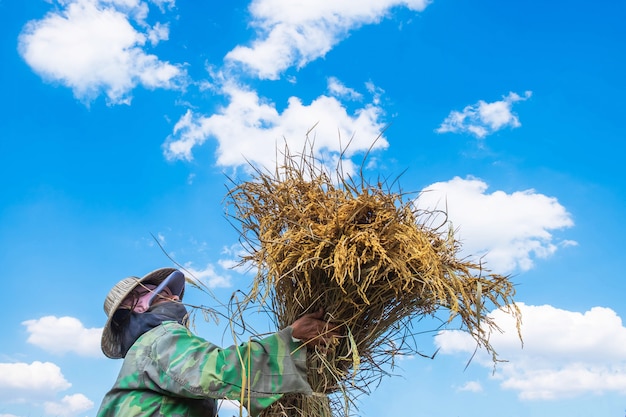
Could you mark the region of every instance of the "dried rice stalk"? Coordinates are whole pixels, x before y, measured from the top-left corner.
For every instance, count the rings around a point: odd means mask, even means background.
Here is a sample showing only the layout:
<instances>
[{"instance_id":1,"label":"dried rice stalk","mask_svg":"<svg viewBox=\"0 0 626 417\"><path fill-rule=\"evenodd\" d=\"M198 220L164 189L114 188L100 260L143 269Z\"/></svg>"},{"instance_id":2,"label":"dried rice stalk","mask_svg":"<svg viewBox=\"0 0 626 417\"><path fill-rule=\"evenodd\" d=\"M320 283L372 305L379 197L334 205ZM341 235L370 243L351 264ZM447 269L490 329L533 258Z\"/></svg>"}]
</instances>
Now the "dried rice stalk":
<instances>
[{"instance_id":1,"label":"dried rice stalk","mask_svg":"<svg viewBox=\"0 0 626 417\"><path fill-rule=\"evenodd\" d=\"M309 351L309 382L316 393L332 395L307 397L292 395L286 396L263 413L264 417L283 416L315 416L348 415L356 394L369 392L371 385L387 374L383 367L393 364L394 354L419 352L410 346L411 320L426 315L432 315L441 308L449 310L451 320L458 315L464 329L497 360L496 353L489 342L489 334L498 326L487 315L489 306L503 308L516 317L519 331L520 313L513 301L514 287L507 277L485 271L480 264L457 258L460 247L451 231L429 226L434 212L416 211L411 201L404 201L405 196L365 182L361 174L359 182L338 172L339 181L334 181L310 150L300 155L292 155L287 148L283 164L273 173L256 170L251 180L234 184L228 194L232 218L237 221L242 240L249 248L241 263L253 263L258 269L250 299L271 304L280 328L290 324L304 313L323 307L331 321L340 326L346 336L326 354Z\"/></svg>"}]
</instances>

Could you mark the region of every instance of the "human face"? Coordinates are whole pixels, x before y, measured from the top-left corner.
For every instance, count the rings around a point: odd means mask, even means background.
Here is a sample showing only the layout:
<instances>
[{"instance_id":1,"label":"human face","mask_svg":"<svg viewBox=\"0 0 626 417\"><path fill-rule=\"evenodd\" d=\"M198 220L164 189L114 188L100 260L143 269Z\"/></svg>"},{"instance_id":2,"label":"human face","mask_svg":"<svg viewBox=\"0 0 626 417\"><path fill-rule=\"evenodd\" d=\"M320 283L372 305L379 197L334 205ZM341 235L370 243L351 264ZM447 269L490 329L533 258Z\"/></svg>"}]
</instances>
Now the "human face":
<instances>
[{"instance_id":1,"label":"human face","mask_svg":"<svg viewBox=\"0 0 626 417\"><path fill-rule=\"evenodd\" d=\"M120 306L120 308L131 310L138 313L142 313L146 311L151 307L158 304L169 301L179 301L179 296L172 294L170 288L166 286L159 293L155 295L154 292L158 285L150 284L144 284L142 283L133 290L123 301Z\"/></svg>"}]
</instances>

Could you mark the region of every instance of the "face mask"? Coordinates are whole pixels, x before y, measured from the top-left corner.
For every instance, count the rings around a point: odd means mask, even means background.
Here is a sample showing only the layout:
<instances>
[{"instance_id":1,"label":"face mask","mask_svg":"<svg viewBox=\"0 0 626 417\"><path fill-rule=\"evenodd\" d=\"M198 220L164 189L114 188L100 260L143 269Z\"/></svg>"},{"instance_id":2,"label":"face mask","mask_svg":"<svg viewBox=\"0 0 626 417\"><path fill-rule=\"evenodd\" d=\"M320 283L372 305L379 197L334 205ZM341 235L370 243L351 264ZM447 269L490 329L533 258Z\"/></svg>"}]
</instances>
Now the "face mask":
<instances>
[{"instance_id":1,"label":"face mask","mask_svg":"<svg viewBox=\"0 0 626 417\"><path fill-rule=\"evenodd\" d=\"M130 348L140 336L166 321L175 321L187 327L188 317L188 313L184 305L179 302L163 302L154 306L147 311L142 313L128 310L125 313L126 317L120 317L118 322L119 324L122 356L125 356Z\"/></svg>"}]
</instances>

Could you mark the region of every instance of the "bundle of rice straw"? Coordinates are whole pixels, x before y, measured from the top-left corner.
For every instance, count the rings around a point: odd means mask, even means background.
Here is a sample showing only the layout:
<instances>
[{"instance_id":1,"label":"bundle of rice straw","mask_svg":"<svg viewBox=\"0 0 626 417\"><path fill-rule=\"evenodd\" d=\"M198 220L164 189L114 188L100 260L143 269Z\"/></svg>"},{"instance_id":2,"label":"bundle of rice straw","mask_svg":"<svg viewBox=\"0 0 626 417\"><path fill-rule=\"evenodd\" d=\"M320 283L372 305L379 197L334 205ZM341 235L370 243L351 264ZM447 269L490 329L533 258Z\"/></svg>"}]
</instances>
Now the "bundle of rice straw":
<instances>
[{"instance_id":1,"label":"bundle of rice straw","mask_svg":"<svg viewBox=\"0 0 626 417\"><path fill-rule=\"evenodd\" d=\"M339 165L334 181L321 161L315 159L312 148L299 155L292 155L287 148L284 154L284 164L278 165L275 172L255 170L251 180L233 184L228 193L228 214L235 222L247 251L241 261L258 267L250 298L269 307L275 315L277 327L284 328L305 313L324 308L326 315L346 335L326 352L308 349L309 380L316 396L287 395L262 413L263 417L348 415L357 395L370 392L399 353L420 353L411 345L414 322L422 316L432 316L441 308L448 310L450 322L455 316L461 328L471 334L479 346L491 353L495 362L498 356L489 342L489 333L498 327L488 315L488 308L501 308L516 317L519 331L520 313L513 301L514 287L507 277L485 271L479 263L458 259L460 245L448 228L431 226L434 212L418 211L404 194L384 189L382 184L368 184L361 173L357 180L343 173Z\"/></svg>"}]
</instances>

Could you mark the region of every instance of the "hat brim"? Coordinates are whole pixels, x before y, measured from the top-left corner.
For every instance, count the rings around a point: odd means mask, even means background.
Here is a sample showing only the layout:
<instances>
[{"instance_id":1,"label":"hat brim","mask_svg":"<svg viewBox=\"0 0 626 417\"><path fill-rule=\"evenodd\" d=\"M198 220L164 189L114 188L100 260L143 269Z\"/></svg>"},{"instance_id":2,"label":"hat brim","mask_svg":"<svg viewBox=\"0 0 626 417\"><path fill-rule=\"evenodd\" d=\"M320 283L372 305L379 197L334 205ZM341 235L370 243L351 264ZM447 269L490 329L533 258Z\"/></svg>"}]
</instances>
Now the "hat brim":
<instances>
[{"instance_id":1,"label":"hat brim","mask_svg":"<svg viewBox=\"0 0 626 417\"><path fill-rule=\"evenodd\" d=\"M111 324L114 314L120 306L124 299L138 286L143 283L148 284L153 284L158 285L174 272L178 270L174 268L160 268L149 273L141 278L133 277L125 278L135 280L123 292L119 294L117 300L110 309L106 324L103 329L101 341L101 348L103 352L107 357L115 359L123 357L121 351L121 343L111 330ZM183 274L179 274L183 277L174 280L167 284L173 293L179 295L179 299L182 300L184 293L185 279Z\"/></svg>"}]
</instances>

